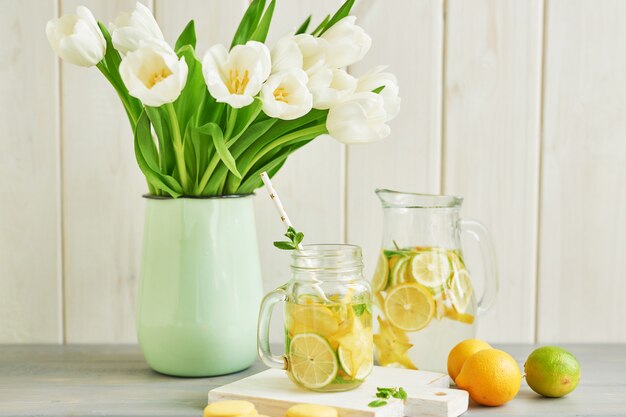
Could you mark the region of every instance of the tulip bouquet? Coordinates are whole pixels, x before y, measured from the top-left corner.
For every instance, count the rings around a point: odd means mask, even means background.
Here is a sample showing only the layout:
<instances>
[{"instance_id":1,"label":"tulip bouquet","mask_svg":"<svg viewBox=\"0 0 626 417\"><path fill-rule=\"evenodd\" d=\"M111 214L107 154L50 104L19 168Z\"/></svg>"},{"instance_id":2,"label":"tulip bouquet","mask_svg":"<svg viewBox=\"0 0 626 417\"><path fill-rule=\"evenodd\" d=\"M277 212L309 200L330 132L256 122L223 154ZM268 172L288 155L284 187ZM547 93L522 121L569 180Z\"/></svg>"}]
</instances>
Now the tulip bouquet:
<instances>
[{"instance_id":1,"label":"tulip bouquet","mask_svg":"<svg viewBox=\"0 0 626 417\"><path fill-rule=\"evenodd\" d=\"M122 14L108 27L97 21L87 8L79 6L75 15L66 15L48 22L46 32L52 47L61 58L73 64L87 67L96 66L118 93L134 132L134 148L138 164L146 178L151 194L167 196L207 196L250 193L263 184L258 174L266 170L271 177L279 170L291 153L321 135L326 134L345 144L371 142L387 137L391 131L387 123L398 113L400 102L396 77L379 66L357 78L347 72L346 68L362 59L370 48L371 39L349 14L355 0L347 0L334 15L328 15L314 30L308 31L311 17L269 49L265 44L276 1L253 0L244 15L229 48L219 44L210 47L201 61L196 54L196 37L193 20L186 26L173 47L167 43L150 10L138 2L134 11Z\"/></svg>"}]
</instances>

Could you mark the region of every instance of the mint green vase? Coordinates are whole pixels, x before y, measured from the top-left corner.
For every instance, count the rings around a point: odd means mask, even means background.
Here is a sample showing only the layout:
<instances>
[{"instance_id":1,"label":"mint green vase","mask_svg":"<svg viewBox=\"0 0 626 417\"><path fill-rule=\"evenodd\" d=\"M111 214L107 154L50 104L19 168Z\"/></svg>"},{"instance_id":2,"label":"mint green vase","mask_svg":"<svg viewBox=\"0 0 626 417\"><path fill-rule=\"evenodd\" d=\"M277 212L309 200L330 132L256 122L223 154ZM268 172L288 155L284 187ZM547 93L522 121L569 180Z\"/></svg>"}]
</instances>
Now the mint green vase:
<instances>
[{"instance_id":1,"label":"mint green vase","mask_svg":"<svg viewBox=\"0 0 626 417\"><path fill-rule=\"evenodd\" d=\"M256 359L256 327L260 301L262 296L262 285L252 195L209 198L146 198L144 241L139 291L137 325L139 344L149 366L156 371L164 374L189 377L213 376L237 372L250 366Z\"/></svg>"}]
</instances>

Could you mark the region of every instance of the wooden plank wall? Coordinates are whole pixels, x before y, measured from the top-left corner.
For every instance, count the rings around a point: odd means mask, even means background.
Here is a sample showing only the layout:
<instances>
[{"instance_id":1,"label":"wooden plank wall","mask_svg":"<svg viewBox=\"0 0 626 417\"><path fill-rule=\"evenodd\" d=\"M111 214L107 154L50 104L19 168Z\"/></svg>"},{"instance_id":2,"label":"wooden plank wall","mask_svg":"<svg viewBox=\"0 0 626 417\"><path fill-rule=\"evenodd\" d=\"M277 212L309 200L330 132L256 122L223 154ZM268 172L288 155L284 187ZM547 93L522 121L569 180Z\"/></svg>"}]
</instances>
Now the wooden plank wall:
<instances>
[{"instance_id":1,"label":"wooden plank wall","mask_svg":"<svg viewBox=\"0 0 626 417\"><path fill-rule=\"evenodd\" d=\"M493 342L626 342L626 308L620 297L626 287L621 277L626 247L625 187L626 137L626 65L621 46L625 34L626 4L619 0L395 0L392 7L382 0L361 0L355 11L359 22L374 38L369 57L349 70L357 76L377 64L386 64L398 75L403 103L400 115L392 123L393 137L376 144L346 148L327 136L294 154L274 181L291 216L312 242L349 242L363 245L368 276L378 252L382 226L380 205L372 190L378 187L466 196L462 215L480 220L494 233L502 288L496 305L480 322L479 335ZM134 159L130 129L113 90L95 69L87 70L58 62L47 44L43 27L48 19L85 4L106 24L121 10L131 10L135 0L0 0L0 57L0 121L4 127L0 142L0 343L110 343L135 341L134 312L142 231L144 182ZM197 22L200 55L214 42L228 43L248 0L143 0L153 11L170 43L191 17ZM269 290L288 279L288 255L270 246L284 231L262 189L255 202L265 288ZM269 43L274 42L313 12L315 22L336 8L341 0L279 1ZM469 265L481 272L475 246L468 242Z\"/></svg>"}]
</instances>

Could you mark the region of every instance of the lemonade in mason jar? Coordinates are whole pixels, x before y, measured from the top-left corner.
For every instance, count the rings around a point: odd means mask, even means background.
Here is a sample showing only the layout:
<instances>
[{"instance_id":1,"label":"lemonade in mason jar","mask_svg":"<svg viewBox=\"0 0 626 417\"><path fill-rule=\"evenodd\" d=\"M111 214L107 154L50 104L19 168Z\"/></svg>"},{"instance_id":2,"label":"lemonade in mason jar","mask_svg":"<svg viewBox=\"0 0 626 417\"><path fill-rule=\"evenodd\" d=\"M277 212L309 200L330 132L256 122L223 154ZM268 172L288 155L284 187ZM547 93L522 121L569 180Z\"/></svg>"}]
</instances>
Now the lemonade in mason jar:
<instances>
[{"instance_id":1,"label":"lemonade in mason jar","mask_svg":"<svg viewBox=\"0 0 626 417\"><path fill-rule=\"evenodd\" d=\"M292 255L292 278L287 284L267 294L262 304L259 322L259 344L261 359L269 366L285 369L289 377L295 384L311 390L325 392L350 390L362 384L373 368L372 301L369 283L363 277L360 247L351 245L305 245L303 250L295 250ZM269 322L273 305L280 301L285 301L285 353L282 357L271 354L269 347Z\"/></svg>"}]
</instances>

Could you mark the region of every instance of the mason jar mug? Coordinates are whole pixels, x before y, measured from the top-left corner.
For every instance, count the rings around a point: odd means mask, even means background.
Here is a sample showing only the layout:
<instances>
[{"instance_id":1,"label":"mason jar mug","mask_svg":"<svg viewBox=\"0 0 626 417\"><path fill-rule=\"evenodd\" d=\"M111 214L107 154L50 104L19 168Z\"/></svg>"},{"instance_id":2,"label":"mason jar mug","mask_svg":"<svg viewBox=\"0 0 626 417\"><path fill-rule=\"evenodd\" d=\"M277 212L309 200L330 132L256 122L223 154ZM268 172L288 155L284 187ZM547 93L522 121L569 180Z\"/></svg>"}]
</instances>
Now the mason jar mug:
<instances>
[{"instance_id":1,"label":"mason jar mug","mask_svg":"<svg viewBox=\"0 0 626 417\"><path fill-rule=\"evenodd\" d=\"M291 267L292 277L290 281L266 295L261 306L258 328L259 355L265 364L272 367L286 370L289 377L295 384L310 390L326 392L351 390L362 384L373 368L372 301L370 285L363 275L363 265L360 247L352 245L305 245L303 249L293 251ZM279 302L284 302L285 320L285 354L276 356L270 352L269 330L272 308Z\"/></svg>"}]
</instances>

